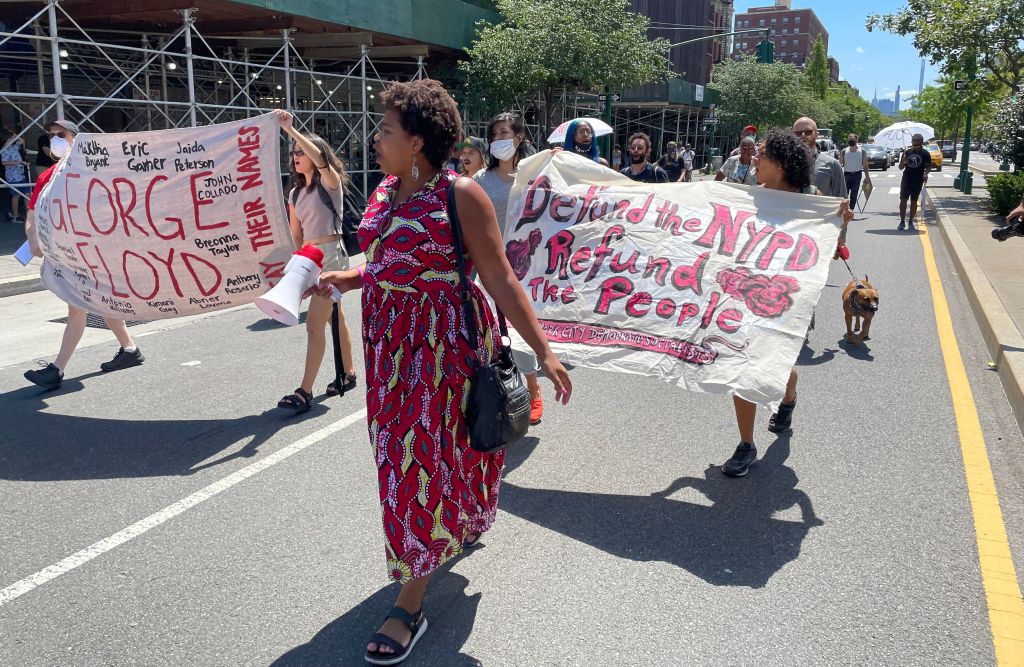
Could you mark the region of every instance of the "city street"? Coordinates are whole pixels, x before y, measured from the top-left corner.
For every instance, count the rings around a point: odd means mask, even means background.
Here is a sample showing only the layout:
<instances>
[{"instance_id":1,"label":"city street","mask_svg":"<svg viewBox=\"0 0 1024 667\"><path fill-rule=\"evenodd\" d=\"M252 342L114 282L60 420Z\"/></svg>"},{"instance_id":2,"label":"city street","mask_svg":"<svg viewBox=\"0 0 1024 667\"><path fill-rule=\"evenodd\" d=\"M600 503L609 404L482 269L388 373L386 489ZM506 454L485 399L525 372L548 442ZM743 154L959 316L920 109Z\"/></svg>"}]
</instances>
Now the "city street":
<instances>
[{"instance_id":1,"label":"city street","mask_svg":"<svg viewBox=\"0 0 1024 667\"><path fill-rule=\"evenodd\" d=\"M843 262L834 262L800 361L799 402L791 435L773 436L764 411L757 432L760 459L745 479L726 478L718 468L739 442L730 399L685 392L650 378L575 368L570 406L556 406L548 383L545 419L509 451L497 522L479 549L459 559L431 584L424 609L431 625L406 664L415 666L680 665L996 665L991 626L972 508L962 443L953 410L979 418L1018 578L1024 582L1024 444L953 266L931 217L918 233L897 231L899 171L871 172L876 187L867 210L850 227L851 268L874 283L882 297L870 340L857 349L843 342L842 290L851 278ZM366 429L362 387L342 398L322 398L331 363L325 360L314 410L295 418L274 405L298 384L304 352L304 331L271 323L251 306L194 318L133 325L145 365L106 375L98 370L118 349L107 330L89 328L59 391L47 393L23 380L22 373L58 350L65 307L46 291L0 298L0 664L21 667L64 665L361 665L366 642L390 607L398 588L388 585L374 466ZM950 342L926 268L932 254L961 356L945 355L939 341ZM349 320L358 331L359 295L344 299ZM970 390L951 389L949 376L965 368ZM956 167L947 166L930 185L950 188ZM1005 252L1020 252L1020 239L1010 239Z\"/></svg>"}]
</instances>

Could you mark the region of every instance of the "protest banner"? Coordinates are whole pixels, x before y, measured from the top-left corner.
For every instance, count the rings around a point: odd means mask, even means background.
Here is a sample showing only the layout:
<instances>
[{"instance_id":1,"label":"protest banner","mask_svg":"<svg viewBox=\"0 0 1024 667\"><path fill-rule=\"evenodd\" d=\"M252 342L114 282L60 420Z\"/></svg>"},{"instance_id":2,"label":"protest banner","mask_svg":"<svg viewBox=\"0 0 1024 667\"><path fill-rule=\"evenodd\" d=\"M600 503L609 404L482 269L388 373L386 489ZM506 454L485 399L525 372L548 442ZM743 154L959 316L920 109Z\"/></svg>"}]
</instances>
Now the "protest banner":
<instances>
[{"instance_id":1,"label":"protest banner","mask_svg":"<svg viewBox=\"0 0 1024 667\"><path fill-rule=\"evenodd\" d=\"M271 113L251 119L204 127L133 133L78 133L70 151L42 192L35 211L41 249L44 255L42 278L44 285L64 301L97 314L120 319L151 320L183 316L249 303L274 284L292 253L281 186L279 152L279 121Z\"/></svg>"},{"instance_id":2,"label":"protest banner","mask_svg":"<svg viewBox=\"0 0 1024 667\"><path fill-rule=\"evenodd\" d=\"M790 371L799 353L816 303L826 279L842 221L837 214L842 200L715 182L644 185L572 154L543 152L520 163L510 198L505 230L506 253L554 351L566 362L597 369L655 376L690 390L735 395L763 406L780 403Z\"/></svg>"}]
</instances>

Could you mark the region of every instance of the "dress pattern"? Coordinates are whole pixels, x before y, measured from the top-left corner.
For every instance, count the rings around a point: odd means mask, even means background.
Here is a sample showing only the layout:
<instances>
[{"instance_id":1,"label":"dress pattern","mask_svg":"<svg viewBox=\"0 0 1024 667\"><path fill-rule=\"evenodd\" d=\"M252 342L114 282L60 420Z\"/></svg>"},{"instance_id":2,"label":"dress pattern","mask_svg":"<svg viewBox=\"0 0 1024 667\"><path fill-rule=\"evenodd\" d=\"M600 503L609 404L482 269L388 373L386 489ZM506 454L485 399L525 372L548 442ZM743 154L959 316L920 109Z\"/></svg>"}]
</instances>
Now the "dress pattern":
<instances>
[{"instance_id":1,"label":"dress pattern","mask_svg":"<svg viewBox=\"0 0 1024 667\"><path fill-rule=\"evenodd\" d=\"M473 283L471 296L478 320L480 347L474 351L468 340L451 229L446 212L446 188L457 175L443 169L412 197L394 207L392 200L400 180L389 175L372 194L357 236L367 258L362 291L364 357L366 365L368 429L376 460L389 579L403 583L428 574L461 552L467 533L488 531L495 518L504 452L487 456L470 448L465 413L475 358L486 364L501 346L494 317L480 289Z\"/></svg>"}]
</instances>

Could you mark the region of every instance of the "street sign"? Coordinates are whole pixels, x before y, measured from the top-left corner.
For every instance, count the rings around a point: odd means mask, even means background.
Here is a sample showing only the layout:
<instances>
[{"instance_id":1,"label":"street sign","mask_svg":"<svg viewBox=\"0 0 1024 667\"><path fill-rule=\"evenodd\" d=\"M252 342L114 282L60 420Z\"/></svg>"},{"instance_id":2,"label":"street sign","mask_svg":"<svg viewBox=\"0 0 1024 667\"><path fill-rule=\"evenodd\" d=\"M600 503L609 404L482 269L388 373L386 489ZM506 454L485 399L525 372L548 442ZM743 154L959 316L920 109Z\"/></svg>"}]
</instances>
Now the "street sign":
<instances>
[{"instance_id":1,"label":"street sign","mask_svg":"<svg viewBox=\"0 0 1024 667\"><path fill-rule=\"evenodd\" d=\"M618 102L621 98L621 94L612 94L611 97L612 102ZM599 101L603 103L607 101L608 96L604 94L599 94Z\"/></svg>"},{"instance_id":2,"label":"street sign","mask_svg":"<svg viewBox=\"0 0 1024 667\"><path fill-rule=\"evenodd\" d=\"M966 80L954 80L954 91L962 91L966 89Z\"/></svg>"}]
</instances>

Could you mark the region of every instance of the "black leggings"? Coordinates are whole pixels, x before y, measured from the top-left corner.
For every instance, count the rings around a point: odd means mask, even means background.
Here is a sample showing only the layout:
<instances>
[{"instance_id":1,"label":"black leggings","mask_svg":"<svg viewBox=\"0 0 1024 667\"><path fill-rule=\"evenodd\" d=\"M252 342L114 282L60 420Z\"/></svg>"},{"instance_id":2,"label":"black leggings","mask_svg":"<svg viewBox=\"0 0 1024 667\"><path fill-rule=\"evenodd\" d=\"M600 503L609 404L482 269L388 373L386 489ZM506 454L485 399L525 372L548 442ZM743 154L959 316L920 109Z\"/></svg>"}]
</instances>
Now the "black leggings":
<instances>
[{"instance_id":1,"label":"black leggings","mask_svg":"<svg viewBox=\"0 0 1024 667\"><path fill-rule=\"evenodd\" d=\"M847 188L849 192L849 199L851 208L855 207L858 199L859 192L861 181L863 174L861 170L856 172L844 172Z\"/></svg>"}]
</instances>

